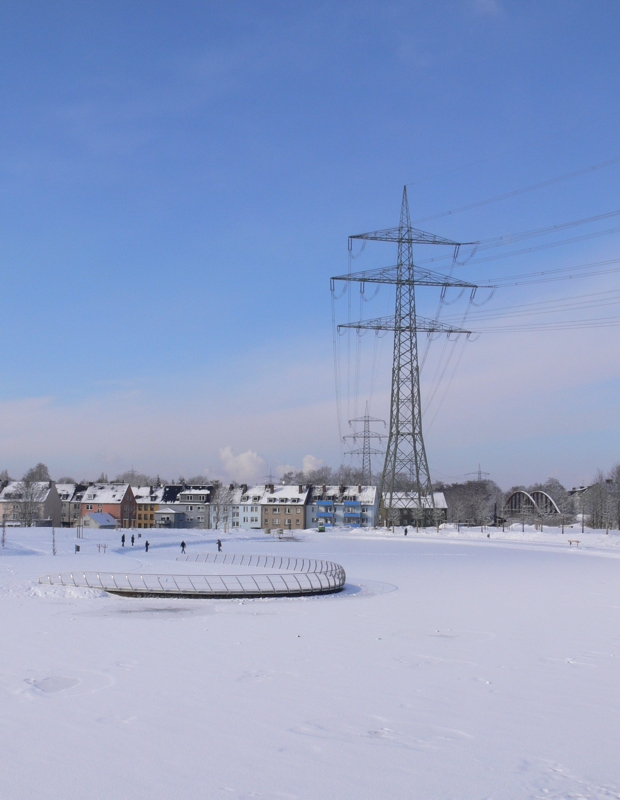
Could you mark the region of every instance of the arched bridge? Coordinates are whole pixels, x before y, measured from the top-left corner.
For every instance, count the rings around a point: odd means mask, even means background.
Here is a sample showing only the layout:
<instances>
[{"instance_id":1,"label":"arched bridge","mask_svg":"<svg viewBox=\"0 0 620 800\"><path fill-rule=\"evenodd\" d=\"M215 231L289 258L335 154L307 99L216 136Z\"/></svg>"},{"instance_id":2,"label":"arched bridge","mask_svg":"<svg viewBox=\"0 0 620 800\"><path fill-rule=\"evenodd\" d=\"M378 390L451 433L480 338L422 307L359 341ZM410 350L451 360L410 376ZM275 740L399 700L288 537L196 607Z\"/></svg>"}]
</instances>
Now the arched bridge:
<instances>
[{"instance_id":1,"label":"arched bridge","mask_svg":"<svg viewBox=\"0 0 620 800\"><path fill-rule=\"evenodd\" d=\"M510 495L505 502L504 509L504 514L519 514L526 513L540 515L552 515L561 513L559 508L551 496L547 493L541 490L537 490L530 493L524 490L517 490Z\"/></svg>"}]
</instances>

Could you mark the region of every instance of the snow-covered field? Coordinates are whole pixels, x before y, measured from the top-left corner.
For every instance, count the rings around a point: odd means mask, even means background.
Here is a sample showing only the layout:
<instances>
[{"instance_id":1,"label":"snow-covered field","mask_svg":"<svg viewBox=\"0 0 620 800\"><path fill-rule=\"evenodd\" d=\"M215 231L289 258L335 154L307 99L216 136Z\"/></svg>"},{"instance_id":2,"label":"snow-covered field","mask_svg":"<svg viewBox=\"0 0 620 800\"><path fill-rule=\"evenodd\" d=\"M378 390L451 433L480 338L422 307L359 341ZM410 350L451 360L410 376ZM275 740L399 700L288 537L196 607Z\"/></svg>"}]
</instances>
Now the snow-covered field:
<instances>
[{"instance_id":1,"label":"snow-covered field","mask_svg":"<svg viewBox=\"0 0 620 800\"><path fill-rule=\"evenodd\" d=\"M57 555L53 557L50 529L9 530L0 558L0 720L0 800L99 800L153 800L231 798L323 800L409 799L620 798L620 535L574 529L563 534L553 530L436 532L303 532L297 542L274 541L263 534L220 534L226 552L302 555L338 561L348 571L346 592L316 598L218 601L121 598L90 590L38 585L38 575L75 570L199 572L198 565L175 561L183 537L190 552L215 552L216 534L190 531L147 532L151 547L147 557L140 541L122 549L117 532L87 531L79 542L71 531L57 531ZM579 547L568 545L568 538L580 539ZM105 555L95 545L110 543Z\"/></svg>"}]
</instances>

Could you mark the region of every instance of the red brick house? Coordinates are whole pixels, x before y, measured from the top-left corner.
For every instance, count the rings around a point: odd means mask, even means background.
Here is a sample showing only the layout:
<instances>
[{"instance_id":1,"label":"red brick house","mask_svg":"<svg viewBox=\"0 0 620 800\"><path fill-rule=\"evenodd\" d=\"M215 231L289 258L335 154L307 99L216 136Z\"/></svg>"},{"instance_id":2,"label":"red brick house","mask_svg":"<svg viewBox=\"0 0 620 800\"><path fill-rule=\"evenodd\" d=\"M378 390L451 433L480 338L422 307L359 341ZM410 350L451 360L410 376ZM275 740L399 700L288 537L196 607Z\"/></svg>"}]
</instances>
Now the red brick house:
<instances>
[{"instance_id":1,"label":"red brick house","mask_svg":"<svg viewBox=\"0 0 620 800\"><path fill-rule=\"evenodd\" d=\"M126 483L122 484L109 483L107 484L90 484L83 494L81 505L81 517L85 517L89 513L107 513L116 519L119 527L126 528L134 526L136 517L136 501L130 485Z\"/></svg>"}]
</instances>

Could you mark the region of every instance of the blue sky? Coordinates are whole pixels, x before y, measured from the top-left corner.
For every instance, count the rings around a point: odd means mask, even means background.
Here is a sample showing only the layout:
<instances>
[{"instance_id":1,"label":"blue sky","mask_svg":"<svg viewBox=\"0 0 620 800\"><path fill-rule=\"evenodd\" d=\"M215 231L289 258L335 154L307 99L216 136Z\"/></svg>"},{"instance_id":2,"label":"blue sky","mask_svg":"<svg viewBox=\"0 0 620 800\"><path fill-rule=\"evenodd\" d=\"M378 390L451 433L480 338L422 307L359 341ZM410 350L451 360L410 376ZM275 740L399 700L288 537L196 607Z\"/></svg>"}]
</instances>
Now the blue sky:
<instances>
[{"instance_id":1,"label":"blue sky","mask_svg":"<svg viewBox=\"0 0 620 800\"><path fill-rule=\"evenodd\" d=\"M271 468L342 460L334 385L329 277L347 271L347 235L397 224L403 183L408 186L413 219L431 216L618 158L620 7L613 1L446 0L434 2L131 2L22 2L3 2L0 35L0 251L2 343L0 350L0 466L17 475L37 460L45 460L54 475L91 476L134 468L170 476L201 472L244 479L260 478ZM457 478L481 465L503 486L555 476L572 485L620 458L618 328L487 333L466 346L446 393L451 366L426 416L430 469L437 478ZM503 201L420 223L421 227L458 240L473 241L562 223L619 209L620 164L614 163ZM615 258L619 236L612 234L464 268L460 276L477 280ZM376 417L389 413L389 341L376 349L367 336L360 345L360 377L357 392L342 387L341 430L370 396ZM501 289L487 308L617 289L614 274L580 281ZM422 376L425 398L434 393L442 344L435 342ZM370 246L354 263L360 269L394 262L392 251ZM432 314L438 296L420 289L420 312ZM341 339L341 371L356 370ZM391 300L385 291L374 301L384 314Z\"/></svg>"}]
</instances>

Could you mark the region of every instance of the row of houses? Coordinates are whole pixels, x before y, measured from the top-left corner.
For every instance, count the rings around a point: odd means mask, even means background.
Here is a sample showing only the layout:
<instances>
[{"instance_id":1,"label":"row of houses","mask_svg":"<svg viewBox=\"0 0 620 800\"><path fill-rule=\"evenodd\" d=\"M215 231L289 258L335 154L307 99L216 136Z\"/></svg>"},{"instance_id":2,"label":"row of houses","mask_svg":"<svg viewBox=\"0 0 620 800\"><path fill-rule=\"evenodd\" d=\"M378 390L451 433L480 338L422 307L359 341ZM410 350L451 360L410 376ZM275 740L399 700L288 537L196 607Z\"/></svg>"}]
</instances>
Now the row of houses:
<instances>
[{"instance_id":1,"label":"row of houses","mask_svg":"<svg viewBox=\"0 0 620 800\"><path fill-rule=\"evenodd\" d=\"M209 485L190 485L132 486L127 483L56 484L52 481L26 484L20 480L0 484L0 519L5 524L104 527L133 528L152 528L156 527L238 529L244 530L282 528L293 530L322 526L347 525L370 527L375 525L377 513L377 489L370 486L296 486L271 484L216 487Z\"/></svg>"},{"instance_id":2,"label":"row of houses","mask_svg":"<svg viewBox=\"0 0 620 800\"><path fill-rule=\"evenodd\" d=\"M286 529L291 530L338 526L373 527L379 524L379 496L376 486L346 485L285 485L269 484L233 486L189 485L132 486L128 483L56 483L52 481L26 484L22 481L0 483L0 520L4 524L101 527L106 528L208 528L224 530ZM399 519L390 520L398 524L414 524L420 517L416 495L407 493L400 493L392 499L398 510ZM445 520L446 506L444 495L438 492L422 512L423 518L431 511Z\"/></svg>"}]
</instances>

